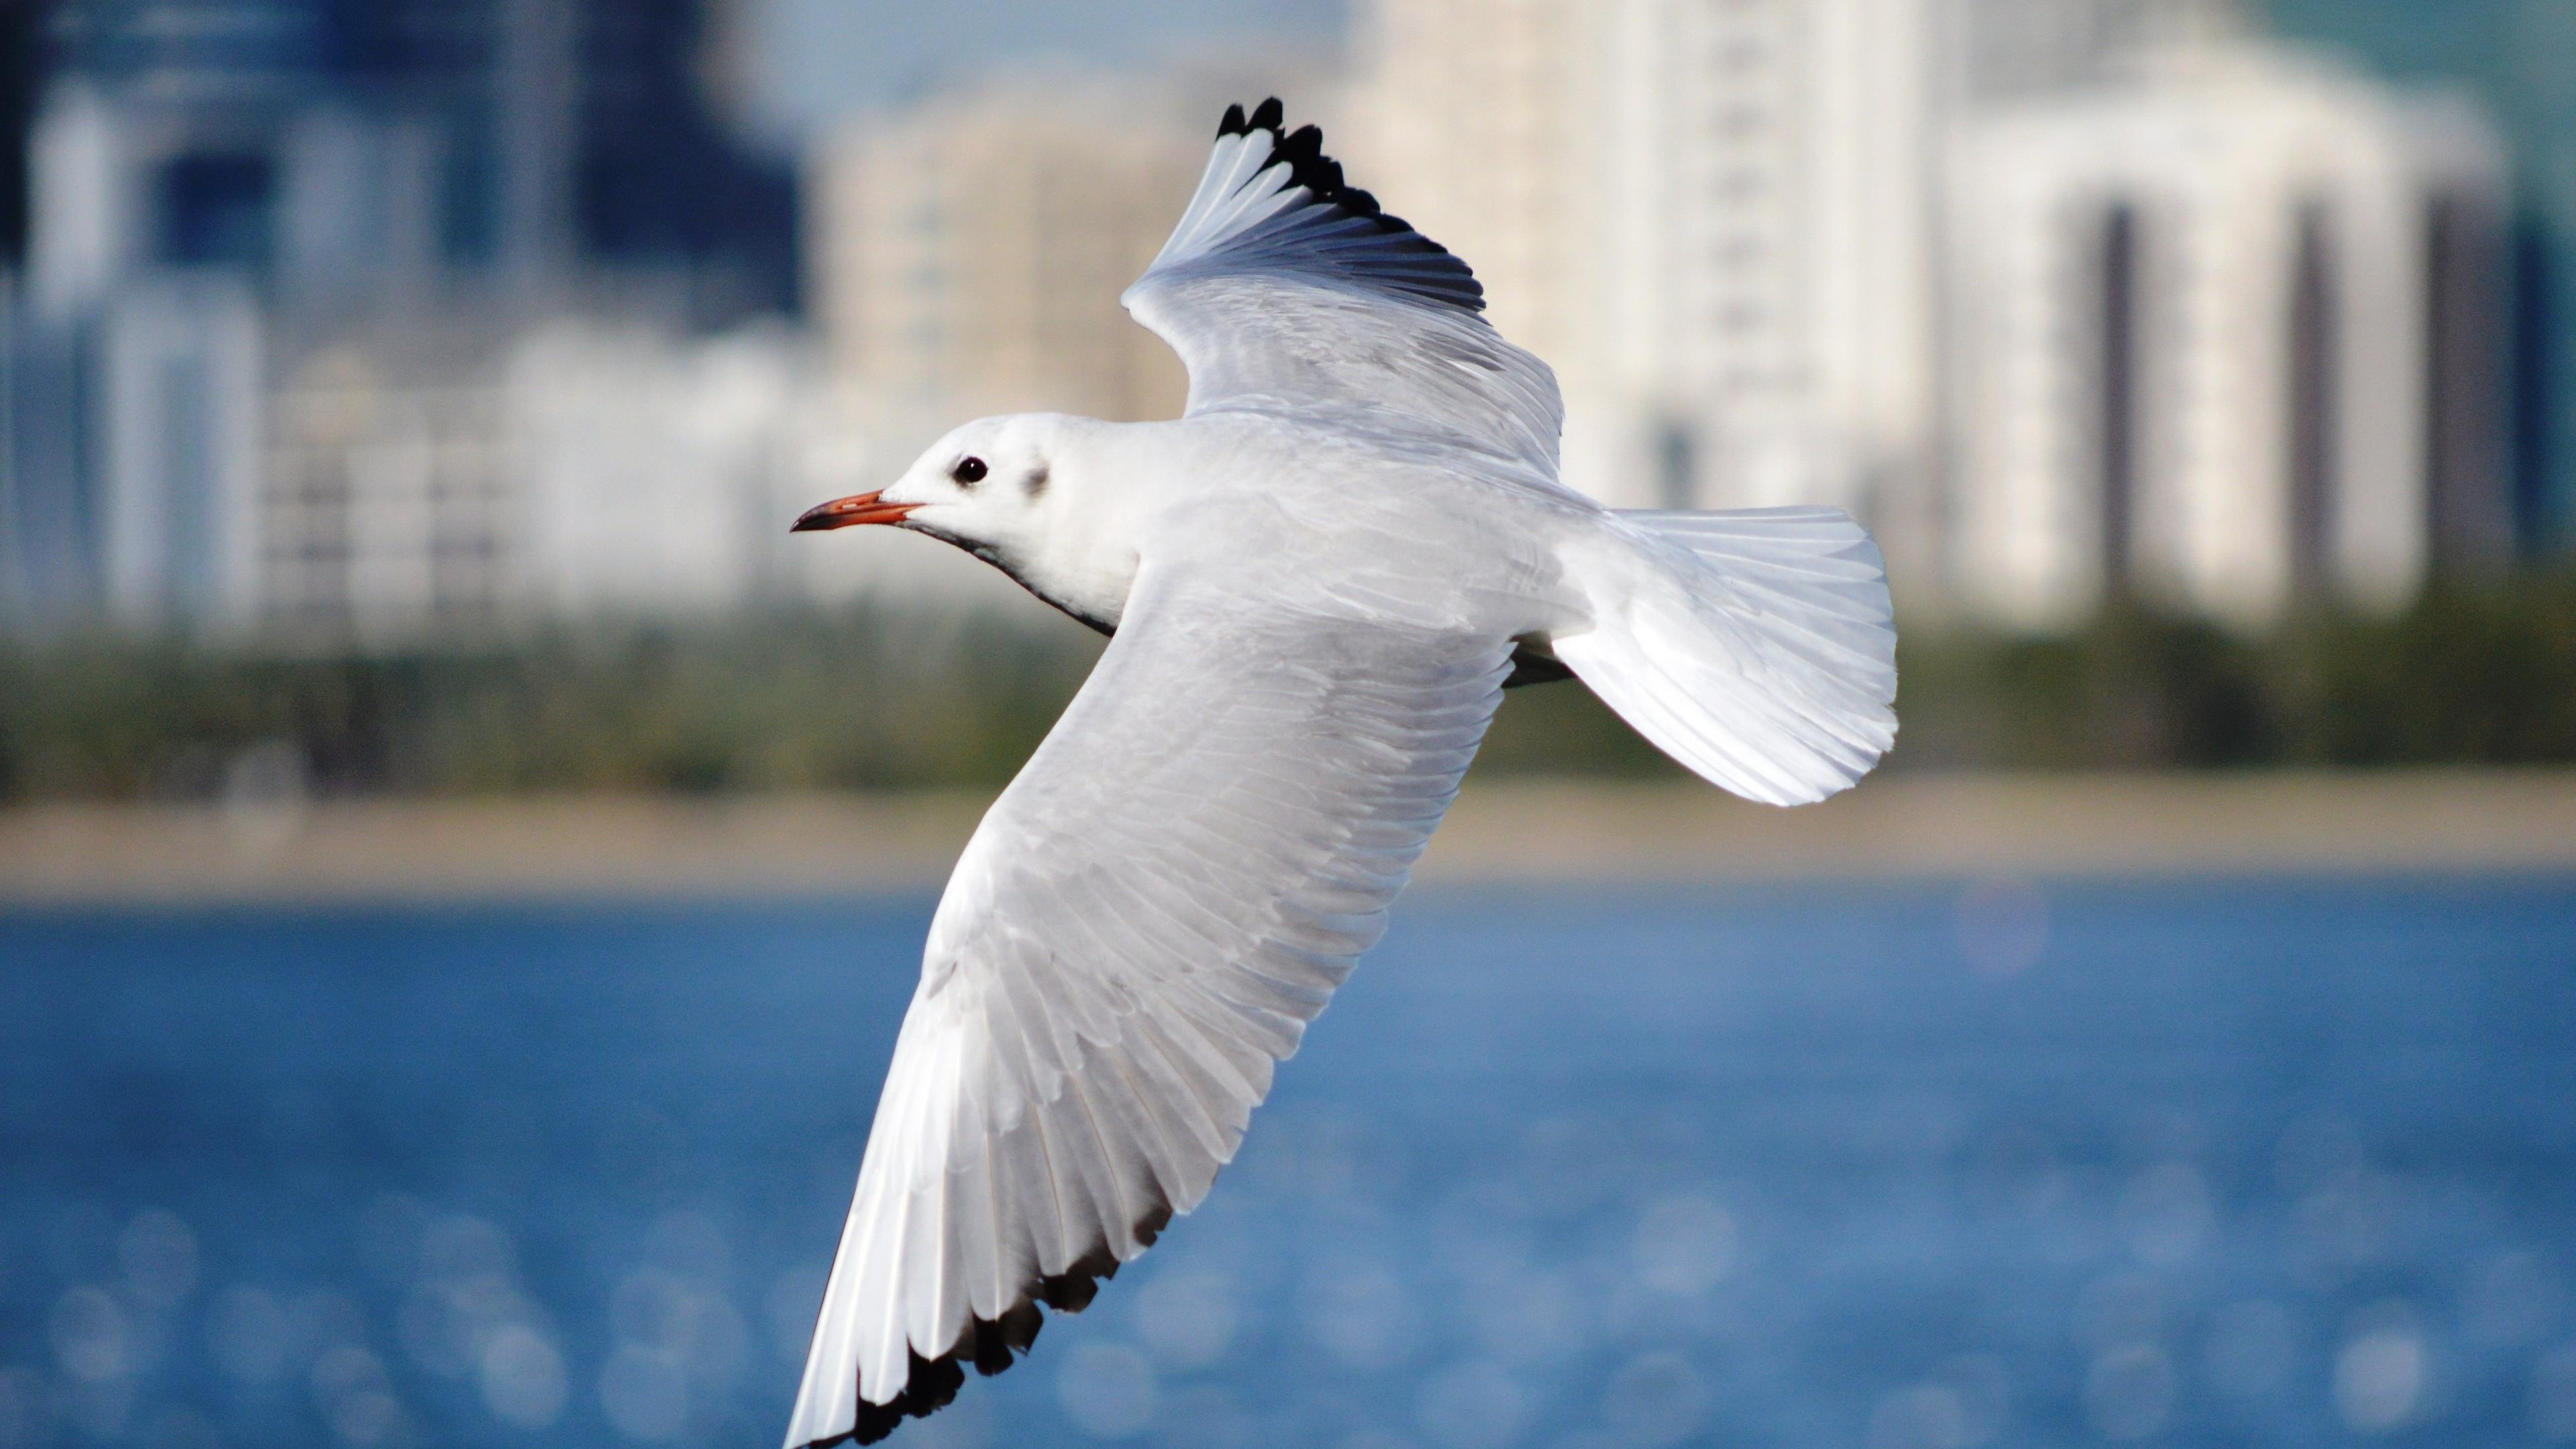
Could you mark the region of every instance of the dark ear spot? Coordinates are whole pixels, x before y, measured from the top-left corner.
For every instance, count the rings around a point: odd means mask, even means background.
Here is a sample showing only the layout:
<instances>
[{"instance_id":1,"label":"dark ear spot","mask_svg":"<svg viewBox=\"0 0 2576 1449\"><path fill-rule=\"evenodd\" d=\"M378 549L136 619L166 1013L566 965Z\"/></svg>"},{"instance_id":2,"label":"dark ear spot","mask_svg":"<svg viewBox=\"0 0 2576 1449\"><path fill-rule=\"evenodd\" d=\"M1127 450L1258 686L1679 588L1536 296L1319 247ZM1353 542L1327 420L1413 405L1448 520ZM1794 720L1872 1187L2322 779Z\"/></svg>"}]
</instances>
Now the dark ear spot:
<instances>
[{"instance_id":1,"label":"dark ear spot","mask_svg":"<svg viewBox=\"0 0 2576 1449\"><path fill-rule=\"evenodd\" d=\"M1023 487L1026 497L1033 501L1042 496L1046 489L1050 480L1049 467L1042 462L1034 466L1024 480Z\"/></svg>"}]
</instances>

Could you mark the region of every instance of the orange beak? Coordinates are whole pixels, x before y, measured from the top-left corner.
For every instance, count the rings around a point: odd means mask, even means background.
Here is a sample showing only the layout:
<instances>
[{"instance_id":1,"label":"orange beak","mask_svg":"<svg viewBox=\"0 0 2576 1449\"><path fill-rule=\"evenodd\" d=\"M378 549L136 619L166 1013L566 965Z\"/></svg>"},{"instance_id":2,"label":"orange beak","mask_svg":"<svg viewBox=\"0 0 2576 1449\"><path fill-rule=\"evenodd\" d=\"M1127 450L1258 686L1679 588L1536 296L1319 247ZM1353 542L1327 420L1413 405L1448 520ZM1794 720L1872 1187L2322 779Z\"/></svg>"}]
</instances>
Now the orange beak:
<instances>
[{"instance_id":1,"label":"orange beak","mask_svg":"<svg viewBox=\"0 0 2576 1449\"><path fill-rule=\"evenodd\" d=\"M879 490L849 496L820 504L801 515L791 527L791 532L821 531L866 524L896 524L921 505L883 502Z\"/></svg>"}]
</instances>

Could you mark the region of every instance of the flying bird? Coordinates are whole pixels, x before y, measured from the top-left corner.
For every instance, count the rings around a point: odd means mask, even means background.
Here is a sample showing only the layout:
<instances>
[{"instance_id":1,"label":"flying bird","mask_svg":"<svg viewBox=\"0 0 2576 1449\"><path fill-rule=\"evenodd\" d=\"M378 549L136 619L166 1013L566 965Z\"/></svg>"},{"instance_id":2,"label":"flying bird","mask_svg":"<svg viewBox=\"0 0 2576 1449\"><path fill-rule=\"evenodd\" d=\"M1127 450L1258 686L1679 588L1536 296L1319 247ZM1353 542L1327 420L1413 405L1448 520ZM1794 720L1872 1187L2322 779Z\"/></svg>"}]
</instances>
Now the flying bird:
<instances>
[{"instance_id":1,"label":"flying bird","mask_svg":"<svg viewBox=\"0 0 2576 1449\"><path fill-rule=\"evenodd\" d=\"M1050 413L984 419L950 432L889 486L808 510L797 531L891 524L964 548L1111 640L1085 685L973 834L939 903L869 1138L786 1443L872 1442L954 1397L967 1364L993 1374L1031 1347L1045 1306L1071 1312L1208 1193L1284 1061L1368 946L1456 791L1507 684L1577 676L1650 742L1719 787L1777 806L1817 801L1857 782L1894 741L1894 634L1882 558L1863 528L1831 507L1705 512L1609 510L1559 481L1560 396L1551 370L1484 320L1482 288L1466 264L1346 183L1314 126L1287 131L1278 100L1225 113L1200 185L1162 251L1121 300L1186 363L1190 387L1182 418L1124 425Z\"/></svg>"}]
</instances>

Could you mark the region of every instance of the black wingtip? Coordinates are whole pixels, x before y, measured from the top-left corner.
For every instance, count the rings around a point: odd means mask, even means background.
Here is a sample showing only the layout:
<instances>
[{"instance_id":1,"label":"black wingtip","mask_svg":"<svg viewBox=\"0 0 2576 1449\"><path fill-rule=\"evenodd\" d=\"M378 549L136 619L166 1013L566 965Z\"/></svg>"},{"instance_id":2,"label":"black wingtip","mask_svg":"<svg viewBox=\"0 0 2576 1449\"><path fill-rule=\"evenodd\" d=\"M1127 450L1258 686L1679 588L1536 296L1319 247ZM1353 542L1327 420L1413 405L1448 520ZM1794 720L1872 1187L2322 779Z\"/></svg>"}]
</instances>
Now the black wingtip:
<instances>
[{"instance_id":1,"label":"black wingtip","mask_svg":"<svg viewBox=\"0 0 2576 1449\"><path fill-rule=\"evenodd\" d=\"M1220 139L1233 135L1244 135L1261 128L1279 132L1284 122L1284 104L1274 95L1257 104L1248 116L1240 103L1230 104L1221 121L1217 134Z\"/></svg>"},{"instance_id":2,"label":"black wingtip","mask_svg":"<svg viewBox=\"0 0 2576 1449\"><path fill-rule=\"evenodd\" d=\"M1218 139L1265 130L1271 133L1273 158L1290 164L1292 182L1309 190L1320 201L1347 205L1347 197L1356 197L1364 205L1348 207L1359 215L1379 215L1374 197L1343 184L1340 164L1323 154L1323 132L1313 124L1302 125L1292 132L1285 129L1284 106L1276 96L1261 101L1247 116L1240 104L1229 105L1220 123Z\"/></svg>"},{"instance_id":3,"label":"black wingtip","mask_svg":"<svg viewBox=\"0 0 2576 1449\"><path fill-rule=\"evenodd\" d=\"M1324 138L1319 127L1309 124L1287 131L1283 103L1275 96L1266 98L1247 114L1240 103L1228 105L1218 128L1218 139L1265 130L1271 134L1274 160L1288 164L1291 183L1308 191L1317 201L1373 223L1378 232L1390 234L1391 249L1409 256L1417 266L1427 257L1451 258L1445 247L1421 235L1402 218L1385 212L1374 194L1346 183L1341 165L1323 152ZM1427 282L1413 276L1395 286L1422 299L1476 313L1484 309L1483 289L1462 262L1454 262L1455 274Z\"/></svg>"},{"instance_id":4,"label":"black wingtip","mask_svg":"<svg viewBox=\"0 0 2576 1449\"><path fill-rule=\"evenodd\" d=\"M1032 1297L1016 1304L994 1320L970 1314L963 1332L951 1350L932 1359L911 1351L905 1387L887 1404L873 1404L860 1394L854 1426L847 1434L807 1445L804 1449L825 1449L847 1443L870 1445L888 1438L907 1418L924 1417L952 1403L965 1381L964 1367L970 1363L981 1377L1000 1374L1030 1350L1044 1323L1039 1304L1059 1312L1079 1313L1093 1301L1101 1282L1116 1277L1121 1264L1103 1242L1061 1274L1040 1277L1031 1287ZM1133 1230L1139 1246L1151 1246L1172 1218L1169 1207L1157 1207Z\"/></svg>"}]
</instances>

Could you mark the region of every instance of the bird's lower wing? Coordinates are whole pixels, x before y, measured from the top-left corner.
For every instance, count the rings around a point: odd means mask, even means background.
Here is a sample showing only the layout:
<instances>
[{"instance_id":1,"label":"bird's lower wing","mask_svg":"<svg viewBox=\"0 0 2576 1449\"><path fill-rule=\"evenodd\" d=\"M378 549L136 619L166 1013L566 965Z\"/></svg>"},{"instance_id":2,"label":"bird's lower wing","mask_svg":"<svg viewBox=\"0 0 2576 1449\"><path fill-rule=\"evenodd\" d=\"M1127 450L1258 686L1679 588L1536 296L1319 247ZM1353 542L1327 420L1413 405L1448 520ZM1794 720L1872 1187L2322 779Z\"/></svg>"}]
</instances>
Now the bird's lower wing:
<instances>
[{"instance_id":1,"label":"bird's lower wing","mask_svg":"<svg viewBox=\"0 0 2576 1449\"><path fill-rule=\"evenodd\" d=\"M1146 567L1096 672L967 846L933 922L922 980L901 1032L814 1340L787 1444L874 1439L952 1396L967 1362L994 1373L1037 1333L1040 1304L1078 1310L1099 1279L1144 1250L1173 1213L1194 1208L1236 1148L1281 1059L1384 926L1388 907L1448 805L1495 708L1510 642L1250 599L1213 575Z\"/></svg>"}]
</instances>

